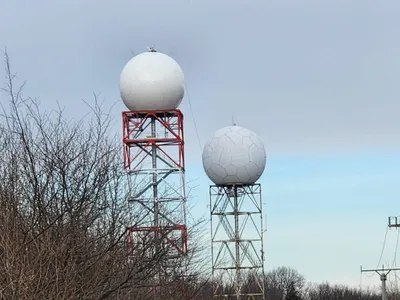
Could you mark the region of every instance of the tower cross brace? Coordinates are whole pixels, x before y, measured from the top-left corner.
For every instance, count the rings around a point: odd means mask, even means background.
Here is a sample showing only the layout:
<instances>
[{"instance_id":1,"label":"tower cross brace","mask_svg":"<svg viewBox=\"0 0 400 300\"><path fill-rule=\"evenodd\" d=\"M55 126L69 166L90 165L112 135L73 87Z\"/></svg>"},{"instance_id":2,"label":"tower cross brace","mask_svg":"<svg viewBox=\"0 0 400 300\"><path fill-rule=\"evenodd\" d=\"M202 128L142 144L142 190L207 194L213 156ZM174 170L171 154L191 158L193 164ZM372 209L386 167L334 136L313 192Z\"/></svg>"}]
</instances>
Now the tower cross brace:
<instances>
[{"instance_id":1,"label":"tower cross brace","mask_svg":"<svg viewBox=\"0 0 400 300\"><path fill-rule=\"evenodd\" d=\"M183 120L183 114L179 109L174 110L152 111L126 111L122 113L123 135L123 166L127 176L127 191L126 198L129 204L130 222L127 226L127 243L133 254L142 250L145 243L153 245L149 250L149 259L158 253L163 253L163 257L156 268L158 273L154 282L149 284L155 287L161 286L163 281L167 285L170 279L176 278L178 270L173 261L187 255L186 195L185 186L184 133Z\"/></svg>"},{"instance_id":2,"label":"tower cross brace","mask_svg":"<svg viewBox=\"0 0 400 300\"><path fill-rule=\"evenodd\" d=\"M265 300L264 281L264 261L262 207L261 184L251 184L249 185L234 185L224 186L210 185L211 240L212 274L214 287L213 290L213 299L259 300ZM246 286L250 282L254 283Z\"/></svg>"}]
</instances>

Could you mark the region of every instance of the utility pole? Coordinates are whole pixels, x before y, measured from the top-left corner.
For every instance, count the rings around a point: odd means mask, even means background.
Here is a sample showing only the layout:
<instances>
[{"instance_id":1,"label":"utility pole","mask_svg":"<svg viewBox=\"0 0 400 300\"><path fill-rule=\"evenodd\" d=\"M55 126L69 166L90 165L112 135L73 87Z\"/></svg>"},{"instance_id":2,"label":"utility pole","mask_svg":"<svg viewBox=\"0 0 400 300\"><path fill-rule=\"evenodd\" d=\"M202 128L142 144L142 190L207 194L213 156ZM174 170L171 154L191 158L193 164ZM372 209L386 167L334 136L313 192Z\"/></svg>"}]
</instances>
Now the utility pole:
<instances>
[{"instance_id":1,"label":"utility pole","mask_svg":"<svg viewBox=\"0 0 400 300\"><path fill-rule=\"evenodd\" d=\"M400 217L394 216L392 216L388 218L388 227L391 228L396 228L396 229L400 227Z\"/></svg>"},{"instance_id":2,"label":"utility pole","mask_svg":"<svg viewBox=\"0 0 400 300\"><path fill-rule=\"evenodd\" d=\"M396 271L400 270L400 268L393 268L385 269L383 265L382 268L383 269L375 269L363 270L361 265L361 272L375 272L380 276L381 284L382 300L388 300L387 292L386 288L386 284L387 276L391 271Z\"/></svg>"},{"instance_id":3,"label":"utility pole","mask_svg":"<svg viewBox=\"0 0 400 300\"><path fill-rule=\"evenodd\" d=\"M361 267L361 272L375 272L380 276L381 284L382 300L388 300L387 292L386 287L387 275L392 271L399 271L400 269L400 268L391 268L385 269L383 265L381 269L367 269L369 270L362 269L362 265ZM400 217L394 216L392 216L388 218L388 227L391 228L400 228Z\"/></svg>"},{"instance_id":4,"label":"utility pole","mask_svg":"<svg viewBox=\"0 0 400 300\"><path fill-rule=\"evenodd\" d=\"M377 269L363 270L361 265L361 272L375 272L380 276L381 284L382 300L386 300L388 299L386 287L387 275L392 271L396 271L400 270L399 268L393 268L385 269L383 265L381 269ZM392 228L396 228L396 229L400 228L400 217L394 216L390 216L388 219L388 225L389 229Z\"/></svg>"}]
</instances>

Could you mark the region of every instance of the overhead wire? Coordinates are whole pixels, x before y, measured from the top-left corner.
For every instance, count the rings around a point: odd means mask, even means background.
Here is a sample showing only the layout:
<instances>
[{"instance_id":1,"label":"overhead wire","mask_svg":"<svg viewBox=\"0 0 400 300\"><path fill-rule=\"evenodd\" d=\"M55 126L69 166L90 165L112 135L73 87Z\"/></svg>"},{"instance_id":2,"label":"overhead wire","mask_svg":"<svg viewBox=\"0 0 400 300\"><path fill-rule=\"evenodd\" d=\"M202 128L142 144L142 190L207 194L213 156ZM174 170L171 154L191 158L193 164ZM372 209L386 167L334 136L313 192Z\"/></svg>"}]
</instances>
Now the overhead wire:
<instances>
[{"instance_id":1,"label":"overhead wire","mask_svg":"<svg viewBox=\"0 0 400 300\"><path fill-rule=\"evenodd\" d=\"M389 228L390 227L386 226L386 230L385 234L382 248L379 260L377 266L378 269L379 267L379 266L382 260L385 249L387 238L387 236Z\"/></svg>"},{"instance_id":2,"label":"overhead wire","mask_svg":"<svg viewBox=\"0 0 400 300\"><path fill-rule=\"evenodd\" d=\"M203 147L200 136L196 120L193 108L189 91L187 83L184 84L185 88L185 93L186 93L190 111L191 113L192 120L194 125L194 129L195 131L199 149L200 153L202 153L203 149ZM211 180L207 177L210 186L212 184ZM208 192L207 195L208 197Z\"/></svg>"},{"instance_id":3,"label":"overhead wire","mask_svg":"<svg viewBox=\"0 0 400 300\"><path fill-rule=\"evenodd\" d=\"M400 231L400 230L397 230L397 235L395 247L394 256L392 263L392 269L397 263L397 252L399 243Z\"/></svg>"},{"instance_id":4,"label":"overhead wire","mask_svg":"<svg viewBox=\"0 0 400 300\"><path fill-rule=\"evenodd\" d=\"M189 109L190 109L196 135L198 143L198 148L199 146L200 154L203 150L203 145L201 141L200 135L198 129L196 120L192 104L190 94L188 88L187 83L185 83L185 92L186 92L189 105ZM210 185L212 184L211 180L207 177Z\"/></svg>"},{"instance_id":5,"label":"overhead wire","mask_svg":"<svg viewBox=\"0 0 400 300\"><path fill-rule=\"evenodd\" d=\"M194 112L191 101L191 99L187 84L185 82L185 91L187 95L189 105L189 109L190 109L196 135L198 143L198 146L199 148L201 154L203 150L203 148L200 137ZM208 181L209 185L212 185L212 183L209 177L207 176ZM207 191L206 194L206 198L209 196ZM193 219L193 215L192 215L189 210L189 213ZM210 238L212 239L212 232ZM209 207L209 205L206 206Z\"/></svg>"},{"instance_id":6,"label":"overhead wire","mask_svg":"<svg viewBox=\"0 0 400 300\"><path fill-rule=\"evenodd\" d=\"M200 151L202 150L202 146L200 137L198 129L196 120L194 114L193 108L192 106L191 99L188 88L187 89L187 85L185 82L185 88L188 100L189 106L191 112L192 120L193 118L194 127L196 134L199 147Z\"/></svg>"},{"instance_id":7,"label":"overhead wire","mask_svg":"<svg viewBox=\"0 0 400 300\"><path fill-rule=\"evenodd\" d=\"M392 268L395 268L397 264L397 254L399 242L400 234L400 230L397 230L397 235L395 247L394 256L392 263ZM394 274L396 285L396 289L398 289L398 285L397 287L399 276L397 274L396 270L394 273Z\"/></svg>"},{"instance_id":8,"label":"overhead wire","mask_svg":"<svg viewBox=\"0 0 400 300\"><path fill-rule=\"evenodd\" d=\"M388 232L389 228L390 227L386 226L386 230L385 233L382 247L379 260L377 264L377 267L376 268L378 269L382 260L386 245ZM368 275L370 274L366 273L364 274L368 277L373 277L374 275L375 274Z\"/></svg>"}]
</instances>

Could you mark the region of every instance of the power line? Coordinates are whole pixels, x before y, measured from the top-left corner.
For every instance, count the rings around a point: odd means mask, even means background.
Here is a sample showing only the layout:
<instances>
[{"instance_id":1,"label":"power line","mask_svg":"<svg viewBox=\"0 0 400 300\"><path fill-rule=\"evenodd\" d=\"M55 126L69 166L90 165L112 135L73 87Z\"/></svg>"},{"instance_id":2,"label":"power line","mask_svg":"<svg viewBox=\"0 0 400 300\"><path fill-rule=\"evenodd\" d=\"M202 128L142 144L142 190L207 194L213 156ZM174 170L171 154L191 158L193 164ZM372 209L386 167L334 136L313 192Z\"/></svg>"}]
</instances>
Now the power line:
<instances>
[{"instance_id":1,"label":"power line","mask_svg":"<svg viewBox=\"0 0 400 300\"><path fill-rule=\"evenodd\" d=\"M380 265L384 252L386 244L387 236L389 228L389 227L386 226L386 230L384 239L382 248L379 260L376 268L378 268Z\"/></svg>"},{"instance_id":2,"label":"power line","mask_svg":"<svg viewBox=\"0 0 400 300\"><path fill-rule=\"evenodd\" d=\"M399 243L400 231L399 229L397 232L397 235L395 247L394 256L392 264L392 269L397 263L397 252ZM389 217L389 226L387 227L398 227L397 220L396 218L395 224L391 224L391 220ZM394 274L396 281L396 287L399 278L397 274L398 273L394 273Z\"/></svg>"},{"instance_id":3,"label":"power line","mask_svg":"<svg viewBox=\"0 0 400 300\"><path fill-rule=\"evenodd\" d=\"M372 271L376 272L380 275L382 282L382 288L384 288L386 277L391 270L395 271L400 270L400 269L396 268L395 267L395 266L397 262L397 252L399 244L400 236L400 229L397 233L397 237L395 246L394 255L391 268L386 270L389 272L380 274L379 270L383 272L383 267L382 265L382 269L378 269L382 260L386 245L388 232L391 227L399 228L400 226L400 218L394 217L389 217L389 223L386 229L382 247L379 260L377 266L375 270L362 270L362 268L361 267L361 272L372 272ZM370 275L366 274L368 277L372 277L374 275ZM395 272L395 276L397 280L397 275ZM382 291L384 295L384 293L386 292Z\"/></svg>"},{"instance_id":4,"label":"power line","mask_svg":"<svg viewBox=\"0 0 400 300\"><path fill-rule=\"evenodd\" d=\"M203 149L203 147L198 129L196 120L192 105L191 100L190 94L189 91L188 86L185 82L185 88L187 95L189 106L191 112L192 120L193 118L194 127L196 134L200 153L202 153ZM210 184L212 184L211 180L208 178L209 185Z\"/></svg>"},{"instance_id":5,"label":"power line","mask_svg":"<svg viewBox=\"0 0 400 300\"><path fill-rule=\"evenodd\" d=\"M384 252L386 246L387 236L389 228L390 227L386 227L386 229L385 233L382 247L379 260L377 264L377 267L375 268L379 268L379 266L382 260ZM370 275L366 273L365 275L368 277L372 277L375 275L373 274Z\"/></svg>"},{"instance_id":6,"label":"power line","mask_svg":"<svg viewBox=\"0 0 400 300\"><path fill-rule=\"evenodd\" d=\"M388 219L388 227L390 228L394 228L399 229L400 227L400 217L398 216L390 216ZM395 249L393 263L392 263L393 265L397 263L397 250L398 248L400 231L398 231L397 234L396 244ZM396 284L399 277L398 277L396 273L395 272Z\"/></svg>"},{"instance_id":7,"label":"power line","mask_svg":"<svg viewBox=\"0 0 400 300\"><path fill-rule=\"evenodd\" d=\"M196 134L200 151L202 151L202 146L200 137L198 129L197 124L194 113L191 101L191 99L187 85L188 84L185 84L185 88L187 95L189 106L191 112L192 120L193 118L194 127Z\"/></svg>"},{"instance_id":8,"label":"power line","mask_svg":"<svg viewBox=\"0 0 400 300\"><path fill-rule=\"evenodd\" d=\"M191 100L191 99L187 83L185 83L185 91L187 95L189 106L191 113L191 115L193 120L194 128L195 130L198 143L198 146L199 148L201 154L203 150L203 148L201 141L200 136L198 129L196 120L192 105ZM211 180L207 177L209 185L213 184L212 183ZM207 195L208 197L208 192Z\"/></svg>"},{"instance_id":9,"label":"power line","mask_svg":"<svg viewBox=\"0 0 400 300\"><path fill-rule=\"evenodd\" d=\"M394 258L392 263L392 267L394 267L396 263L397 259L397 253L399 241L400 234L400 230L398 230L397 233L396 246L395 244Z\"/></svg>"}]
</instances>

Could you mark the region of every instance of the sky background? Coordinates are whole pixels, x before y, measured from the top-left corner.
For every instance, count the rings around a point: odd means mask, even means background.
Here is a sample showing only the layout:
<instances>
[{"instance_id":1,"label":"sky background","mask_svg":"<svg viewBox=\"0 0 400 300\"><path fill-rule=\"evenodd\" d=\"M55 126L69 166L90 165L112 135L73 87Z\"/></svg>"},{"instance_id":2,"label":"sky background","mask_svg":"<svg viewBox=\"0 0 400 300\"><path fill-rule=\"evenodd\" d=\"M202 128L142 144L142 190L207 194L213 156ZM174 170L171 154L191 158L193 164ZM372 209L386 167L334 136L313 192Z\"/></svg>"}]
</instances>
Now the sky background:
<instances>
[{"instance_id":1,"label":"sky background","mask_svg":"<svg viewBox=\"0 0 400 300\"><path fill-rule=\"evenodd\" d=\"M400 38L400 2L396 0L375 1L359 0L312 1L308 0L187 1L100 1L96 0L44 1L0 0L0 47L7 47L13 67L22 80L29 80L24 93L40 99L44 108L51 109L60 104L69 117L78 118L88 110L82 100L91 101L93 92L97 93L115 117L116 133L120 130L120 112L125 109L119 97L118 83L120 71L133 54L139 54L152 45L177 60L185 72L187 89L181 107L186 117L186 139L187 179L196 185L191 200L198 213L207 214L208 181L202 169L200 148L216 129L230 124L233 115L237 124L248 128L258 134L266 145L268 156L267 168L261 180L267 217L266 250L266 270L283 265L294 267L311 281L325 281L360 286L360 264L369 269L377 266L389 215L399 215L400 169L400 100ZM397 235L396 230L390 230L382 262L392 265ZM364 275L362 279L363 286L379 284L378 275L371 278ZM2 103L7 100L3 92L0 99Z\"/></svg>"}]
</instances>

